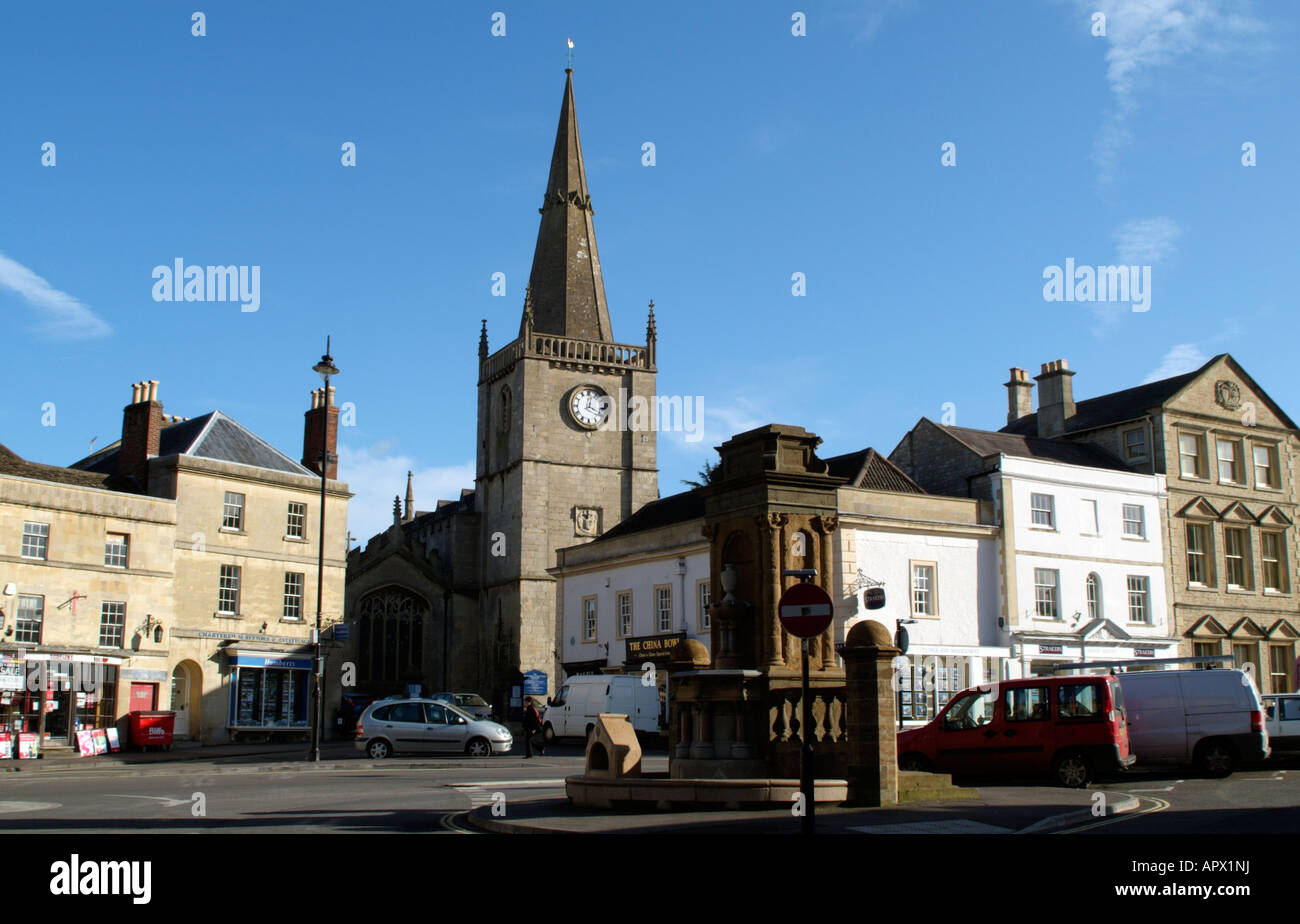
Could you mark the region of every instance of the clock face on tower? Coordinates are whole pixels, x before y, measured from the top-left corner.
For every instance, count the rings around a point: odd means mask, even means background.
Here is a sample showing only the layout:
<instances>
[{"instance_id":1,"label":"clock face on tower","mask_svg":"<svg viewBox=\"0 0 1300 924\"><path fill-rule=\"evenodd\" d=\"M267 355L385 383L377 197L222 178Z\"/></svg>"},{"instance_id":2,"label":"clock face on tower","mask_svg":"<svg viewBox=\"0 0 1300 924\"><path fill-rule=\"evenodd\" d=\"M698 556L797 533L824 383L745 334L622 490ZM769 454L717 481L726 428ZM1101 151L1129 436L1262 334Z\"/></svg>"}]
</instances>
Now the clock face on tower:
<instances>
[{"instance_id":1,"label":"clock face on tower","mask_svg":"<svg viewBox=\"0 0 1300 924\"><path fill-rule=\"evenodd\" d=\"M609 409L609 400L606 394L597 387L589 385L580 385L571 392L566 406L571 419L578 425L586 429L595 430L604 421Z\"/></svg>"}]
</instances>

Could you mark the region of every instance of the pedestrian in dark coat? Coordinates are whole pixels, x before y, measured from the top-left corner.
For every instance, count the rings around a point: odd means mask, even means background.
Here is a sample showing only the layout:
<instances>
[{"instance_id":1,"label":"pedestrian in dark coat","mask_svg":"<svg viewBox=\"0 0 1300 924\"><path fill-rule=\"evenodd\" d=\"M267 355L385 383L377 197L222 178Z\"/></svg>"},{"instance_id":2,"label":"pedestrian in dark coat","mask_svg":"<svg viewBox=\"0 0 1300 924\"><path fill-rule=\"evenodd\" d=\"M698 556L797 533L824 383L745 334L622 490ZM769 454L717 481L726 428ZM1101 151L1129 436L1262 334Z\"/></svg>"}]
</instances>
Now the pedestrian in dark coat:
<instances>
[{"instance_id":1,"label":"pedestrian in dark coat","mask_svg":"<svg viewBox=\"0 0 1300 924\"><path fill-rule=\"evenodd\" d=\"M534 703L532 697L526 697L524 701L523 725L525 752L524 759L530 759L534 736L542 734L542 725L541 716ZM545 752L544 738L537 743L538 756L544 756Z\"/></svg>"}]
</instances>

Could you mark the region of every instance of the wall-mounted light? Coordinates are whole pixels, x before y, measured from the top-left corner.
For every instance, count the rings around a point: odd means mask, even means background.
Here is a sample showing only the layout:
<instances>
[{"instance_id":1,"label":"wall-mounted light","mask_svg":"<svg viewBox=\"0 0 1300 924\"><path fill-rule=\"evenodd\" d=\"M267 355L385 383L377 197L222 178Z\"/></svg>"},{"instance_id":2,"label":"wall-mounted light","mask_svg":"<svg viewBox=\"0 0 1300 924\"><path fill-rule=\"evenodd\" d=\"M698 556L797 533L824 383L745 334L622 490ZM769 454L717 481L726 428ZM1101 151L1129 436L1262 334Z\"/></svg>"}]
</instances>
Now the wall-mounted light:
<instances>
[{"instance_id":1,"label":"wall-mounted light","mask_svg":"<svg viewBox=\"0 0 1300 924\"><path fill-rule=\"evenodd\" d=\"M155 625L153 632L154 644L161 644L163 637L163 627L160 622L159 624Z\"/></svg>"}]
</instances>

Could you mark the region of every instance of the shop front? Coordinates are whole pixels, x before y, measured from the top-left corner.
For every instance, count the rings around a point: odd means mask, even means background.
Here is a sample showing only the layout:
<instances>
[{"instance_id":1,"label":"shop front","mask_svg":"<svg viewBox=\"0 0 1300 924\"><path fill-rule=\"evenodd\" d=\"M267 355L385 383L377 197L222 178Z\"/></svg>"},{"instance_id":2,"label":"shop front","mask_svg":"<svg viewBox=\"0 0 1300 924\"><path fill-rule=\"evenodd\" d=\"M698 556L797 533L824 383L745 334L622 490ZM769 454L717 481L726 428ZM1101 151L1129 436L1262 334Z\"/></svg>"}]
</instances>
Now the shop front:
<instances>
[{"instance_id":1,"label":"shop front","mask_svg":"<svg viewBox=\"0 0 1300 924\"><path fill-rule=\"evenodd\" d=\"M119 672L126 659L79 652L53 651L32 652L15 650L0 654L0 724L9 741L35 742L38 750L76 748L78 732L116 728Z\"/></svg>"},{"instance_id":2,"label":"shop front","mask_svg":"<svg viewBox=\"0 0 1300 924\"><path fill-rule=\"evenodd\" d=\"M308 711L311 692L312 655L310 649L283 652L228 648L225 652L230 670L230 695L227 727L232 741L247 740L266 740L273 737L306 737L310 731Z\"/></svg>"},{"instance_id":3,"label":"shop front","mask_svg":"<svg viewBox=\"0 0 1300 924\"><path fill-rule=\"evenodd\" d=\"M901 721L910 724L923 724L934 718L957 693L972 687L1006 678L1008 649L996 647L921 645L910 645L907 654L896 658L894 686L897 698L896 707Z\"/></svg>"},{"instance_id":4,"label":"shop front","mask_svg":"<svg viewBox=\"0 0 1300 924\"><path fill-rule=\"evenodd\" d=\"M1086 665L1080 668L1069 668L1070 673L1103 673L1111 662L1124 661L1128 669L1141 669L1143 662L1153 662L1150 669L1161 669L1167 666L1160 660L1176 657L1179 640L1175 638L1129 636L1121 630L1101 633L1041 633L1029 632L1012 634L1020 677L1051 676L1059 664ZM1099 664L1094 670L1085 666L1091 663Z\"/></svg>"}]
</instances>

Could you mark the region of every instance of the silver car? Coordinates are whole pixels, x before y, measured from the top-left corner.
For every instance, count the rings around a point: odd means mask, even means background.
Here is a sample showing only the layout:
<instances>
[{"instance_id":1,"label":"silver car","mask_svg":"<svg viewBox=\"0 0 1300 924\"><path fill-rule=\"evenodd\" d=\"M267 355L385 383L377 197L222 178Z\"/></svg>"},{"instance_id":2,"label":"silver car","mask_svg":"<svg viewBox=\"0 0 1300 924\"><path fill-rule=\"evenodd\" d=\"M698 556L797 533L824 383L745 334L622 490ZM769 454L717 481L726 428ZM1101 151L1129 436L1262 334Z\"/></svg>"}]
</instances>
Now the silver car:
<instances>
[{"instance_id":1,"label":"silver car","mask_svg":"<svg viewBox=\"0 0 1300 924\"><path fill-rule=\"evenodd\" d=\"M425 698L403 698L377 701L366 708L356 725L355 747L375 759L387 758L395 753L449 751L462 752L472 757L490 757L493 753L506 754L513 748L513 736L507 728L495 722L477 719L448 703Z\"/></svg>"}]
</instances>

